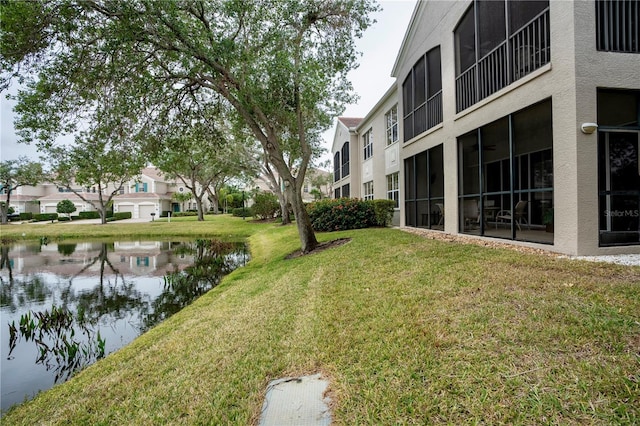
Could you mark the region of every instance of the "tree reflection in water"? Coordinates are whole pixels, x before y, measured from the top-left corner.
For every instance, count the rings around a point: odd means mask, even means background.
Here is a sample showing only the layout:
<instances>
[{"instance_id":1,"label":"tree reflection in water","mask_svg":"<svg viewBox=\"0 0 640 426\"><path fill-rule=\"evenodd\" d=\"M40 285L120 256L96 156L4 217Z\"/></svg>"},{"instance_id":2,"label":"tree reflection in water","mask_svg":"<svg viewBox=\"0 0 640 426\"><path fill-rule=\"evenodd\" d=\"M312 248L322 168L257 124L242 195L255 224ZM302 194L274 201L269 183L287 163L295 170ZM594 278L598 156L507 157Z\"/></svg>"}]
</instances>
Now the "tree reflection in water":
<instances>
[{"instance_id":1,"label":"tree reflection in water","mask_svg":"<svg viewBox=\"0 0 640 426\"><path fill-rule=\"evenodd\" d=\"M229 273L246 262L246 250L244 244L225 242L214 240L196 240L194 244L183 245L177 250L176 254L194 255L194 263L182 270L176 270L164 276L164 291L152 302L152 309L144 318L144 330L148 329L179 311L201 295L218 285L224 275Z\"/></svg>"},{"instance_id":2,"label":"tree reflection in water","mask_svg":"<svg viewBox=\"0 0 640 426\"><path fill-rule=\"evenodd\" d=\"M121 320L131 321L134 317L139 324L133 324L140 334L182 309L198 297L219 284L223 276L246 263L247 253L244 243L231 243L212 240L198 240L191 243L179 243L171 254L181 256L193 256L194 263L181 269L174 263L174 270L163 277L163 287L161 293L153 299L149 294L140 291L134 278L128 280L107 256L114 251L114 243L100 243L98 252L75 273L56 283L47 283L39 274L13 276L10 248L3 245L1 252L0 300L3 312L22 313L18 325L15 320L9 323L9 354L6 360L11 360L17 345L32 343L37 349L36 363L55 373L54 382L66 380L74 373L105 356L106 340L100 333L100 325L113 328ZM78 291L73 287L74 280L81 276L85 277L90 269L98 271L96 284L91 288ZM57 304L46 310L32 310L26 309L36 303L42 305L45 300L55 299ZM57 248L62 256L74 254L71 245Z\"/></svg>"}]
</instances>

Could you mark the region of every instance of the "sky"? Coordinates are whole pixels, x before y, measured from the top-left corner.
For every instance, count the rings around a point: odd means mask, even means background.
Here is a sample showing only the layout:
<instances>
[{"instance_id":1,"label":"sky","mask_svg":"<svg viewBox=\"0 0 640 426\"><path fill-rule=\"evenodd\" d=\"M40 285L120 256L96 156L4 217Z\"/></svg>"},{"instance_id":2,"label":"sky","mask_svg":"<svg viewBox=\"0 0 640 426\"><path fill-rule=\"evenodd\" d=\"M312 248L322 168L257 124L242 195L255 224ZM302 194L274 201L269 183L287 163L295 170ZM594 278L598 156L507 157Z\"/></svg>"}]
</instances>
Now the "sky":
<instances>
[{"instance_id":1,"label":"sky","mask_svg":"<svg viewBox=\"0 0 640 426\"><path fill-rule=\"evenodd\" d=\"M377 21L363 33L363 37L356 42L357 49L362 53L359 67L347 74L353 85L354 91L359 97L356 103L347 105L342 117L359 117L364 118L396 80L390 76L417 0L384 0L379 2L381 10L371 16ZM334 137L336 120L334 120L334 126L323 134L324 146L329 152L324 158L333 158L330 153Z\"/></svg>"},{"instance_id":2,"label":"sky","mask_svg":"<svg viewBox=\"0 0 640 426\"><path fill-rule=\"evenodd\" d=\"M342 116L351 117L364 117L387 91L394 81L390 75L417 0L384 0L380 2L381 10L372 15L377 22L365 31L362 38L356 41L357 48L362 54L359 61L360 65L357 69L351 71L348 75L359 98L356 103L347 105ZM25 155L34 160L38 160L39 154L33 146L18 143L13 126L13 114L12 110L14 103L6 99L6 91L0 94L0 161L15 159L20 155ZM330 151L335 131L335 120L334 126L323 134L324 146L329 152L322 159L331 159Z\"/></svg>"}]
</instances>

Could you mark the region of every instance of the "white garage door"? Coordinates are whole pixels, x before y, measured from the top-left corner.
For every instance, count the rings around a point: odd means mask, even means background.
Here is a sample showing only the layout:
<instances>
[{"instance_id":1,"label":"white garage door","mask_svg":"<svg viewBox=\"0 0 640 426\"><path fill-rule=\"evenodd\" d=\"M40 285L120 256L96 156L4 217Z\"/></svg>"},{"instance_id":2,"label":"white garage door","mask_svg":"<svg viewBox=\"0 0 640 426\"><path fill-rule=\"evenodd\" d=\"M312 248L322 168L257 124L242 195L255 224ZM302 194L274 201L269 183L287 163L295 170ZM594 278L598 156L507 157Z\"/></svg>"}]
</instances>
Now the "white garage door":
<instances>
[{"instance_id":1,"label":"white garage door","mask_svg":"<svg viewBox=\"0 0 640 426\"><path fill-rule=\"evenodd\" d=\"M49 205L45 206L45 213L56 213L57 207L56 205Z\"/></svg>"},{"instance_id":2,"label":"white garage door","mask_svg":"<svg viewBox=\"0 0 640 426\"><path fill-rule=\"evenodd\" d=\"M147 219L151 220L151 213L156 213L156 210L155 205L140 205L139 208L139 218L143 219Z\"/></svg>"},{"instance_id":3,"label":"white garage door","mask_svg":"<svg viewBox=\"0 0 640 426\"><path fill-rule=\"evenodd\" d=\"M133 215L134 209L134 205L118 205L118 212L131 212Z\"/></svg>"}]
</instances>

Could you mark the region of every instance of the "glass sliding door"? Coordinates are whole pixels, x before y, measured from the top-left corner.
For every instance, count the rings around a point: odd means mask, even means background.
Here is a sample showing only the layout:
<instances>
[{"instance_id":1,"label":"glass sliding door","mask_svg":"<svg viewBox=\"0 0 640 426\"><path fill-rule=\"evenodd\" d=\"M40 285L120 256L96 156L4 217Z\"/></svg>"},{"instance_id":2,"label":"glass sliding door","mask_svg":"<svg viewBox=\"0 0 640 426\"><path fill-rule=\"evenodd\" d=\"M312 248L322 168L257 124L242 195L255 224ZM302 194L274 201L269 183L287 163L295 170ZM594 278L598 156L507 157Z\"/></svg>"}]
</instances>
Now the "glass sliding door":
<instances>
[{"instance_id":1,"label":"glass sliding door","mask_svg":"<svg viewBox=\"0 0 640 426\"><path fill-rule=\"evenodd\" d=\"M462 233L542 243L553 243L553 177L551 101L547 100L497 120L458 138L459 160L459 228Z\"/></svg>"},{"instance_id":2,"label":"glass sliding door","mask_svg":"<svg viewBox=\"0 0 640 426\"><path fill-rule=\"evenodd\" d=\"M524 206L522 212L515 212L516 216L520 216L517 220L514 238L520 240L539 242L553 242L553 174L551 108L548 102L535 105L513 115L514 185L514 200L513 205L515 209L519 201Z\"/></svg>"},{"instance_id":3,"label":"glass sliding door","mask_svg":"<svg viewBox=\"0 0 640 426\"><path fill-rule=\"evenodd\" d=\"M599 212L599 246L636 245L640 244L640 126L640 90L628 90L598 89L597 98L598 120L598 178Z\"/></svg>"},{"instance_id":4,"label":"glass sliding door","mask_svg":"<svg viewBox=\"0 0 640 426\"><path fill-rule=\"evenodd\" d=\"M640 185L639 138L640 132L618 131L600 132L598 149L599 163L599 236L600 246L640 244Z\"/></svg>"},{"instance_id":5,"label":"glass sliding door","mask_svg":"<svg viewBox=\"0 0 640 426\"><path fill-rule=\"evenodd\" d=\"M475 130L458 138L459 162L459 192L460 196L459 203L459 228L461 232L479 235L481 234L480 223L480 176L480 144L479 131Z\"/></svg>"},{"instance_id":6,"label":"glass sliding door","mask_svg":"<svg viewBox=\"0 0 640 426\"><path fill-rule=\"evenodd\" d=\"M405 222L407 226L444 230L444 182L443 149L442 144L408 158L404 160L405 180Z\"/></svg>"}]
</instances>

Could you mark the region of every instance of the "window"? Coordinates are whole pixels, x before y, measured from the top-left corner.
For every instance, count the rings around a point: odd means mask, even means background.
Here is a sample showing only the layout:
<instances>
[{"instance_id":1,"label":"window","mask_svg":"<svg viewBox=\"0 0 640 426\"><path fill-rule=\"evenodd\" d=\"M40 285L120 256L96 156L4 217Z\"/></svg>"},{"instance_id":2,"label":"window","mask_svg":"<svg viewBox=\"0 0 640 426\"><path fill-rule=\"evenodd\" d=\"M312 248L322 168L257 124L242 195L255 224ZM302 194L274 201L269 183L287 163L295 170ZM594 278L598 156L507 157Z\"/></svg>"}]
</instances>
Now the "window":
<instances>
[{"instance_id":1,"label":"window","mask_svg":"<svg viewBox=\"0 0 640 426\"><path fill-rule=\"evenodd\" d=\"M363 199L366 200L373 200L374 198L373 181L369 181L369 182L364 183Z\"/></svg>"},{"instance_id":2,"label":"window","mask_svg":"<svg viewBox=\"0 0 640 426\"><path fill-rule=\"evenodd\" d=\"M386 129L386 145L388 146L394 143L398 140L397 105L396 103L385 115Z\"/></svg>"},{"instance_id":3,"label":"window","mask_svg":"<svg viewBox=\"0 0 640 426\"><path fill-rule=\"evenodd\" d=\"M603 51L634 53L640 53L640 3L636 0L599 0L595 2L596 6L596 25L597 49Z\"/></svg>"},{"instance_id":4,"label":"window","mask_svg":"<svg viewBox=\"0 0 640 426\"><path fill-rule=\"evenodd\" d=\"M341 196L345 198L349 198L350 196L350 184L346 184L342 186L341 193L342 193Z\"/></svg>"},{"instance_id":5,"label":"window","mask_svg":"<svg viewBox=\"0 0 640 426\"><path fill-rule=\"evenodd\" d=\"M373 156L373 146L372 133L372 129L369 129L363 136L363 140L364 160L366 160Z\"/></svg>"},{"instance_id":6,"label":"window","mask_svg":"<svg viewBox=\"0 0 640 426\"><path fill-rule=\"evenodd\" d=\"M341 198L341 189L339 188L335 188L334 191L334 199L338 199Z\"/></svg>"},{"instance_id":7,"label":"window","mask_svg":"<svg viewBox=\"0 0 640 426\"><path fill-rule=\"evenodd\" d=\"M340 156L340 152L336 152L334 156L334 182L336 182L341 179L341 169Z\"/></svg>"},{"instance_id":8,"label":"window","mask_svg":"<svg viewBox=\"0 0 640 426\"><path fill-rule=\"evenodd\" d=\"M137 193L138 192L148 192L147 189L148 188L147 183L137 183L135 187Z\"/></svg>"},{"instance_id":9,"label":"window","mask_svg":"<svg viewBox=\"0 0 640 426\"><path fill-rule=\"evenodd\" d=\"M429 228L442 230L444 221L442 214L444 206L444 178L443 155L443 145L438 146L422 152L412 157L405 159L405 222L407 226Z\"/></svg>"},{"instance_id":10,"label":"window","mask_svg":"<svg viewBox=\"0 0 640 426\"><path fill-rule=\"evenodd\" d=\"M308 183L304 183L303 186L303 192L305 193L309 193L309 185Z\"/></svg>"},{"instance_id":11,"label":"window","mask_svg":"<svg viewBox=\"0 0 640 426\"><path fill-rule=\"evenodd\" d=\"M430 50L417 61L403 83L403 99L404 115L403 119L404 137L405 142L442 122L442 104L441 91L442 87L441 76L440 51L439 46Z\"/></svg>"},{"instance_id":12,"label":"window","mask_svg":"<svg viewBox=\"0 0 640 426\"><path fill-rule=\"evenodd\" d=\"M511 1L475 0L460 20L454 31L455 48L456 90L456 111L460 112L546 64L550 61L549 1Z\"/></svg>"},{"instance_id":13,"label":"window","mask_svg":"<svg viewBox=\"0 0 640 426\"><path fill-rule=\"evenodd\" d=\"M399 172L387 175L387 199L395 201L395 208L399 208Z\"/></svg>"},{"instance_id":14,"label":"window","mask_svg":"<svg viewBox=\"0 0 640 426\"><path fill-rule=\"evenodd\" d=\"M349 164L349 143L348 141L343 144L342 150L341 148L342 166L341 174L342 178L343 178L347 177L350 173Z\"/></svg>"},{"instance_id":15,"label":"window","mask_svg":"<svg viewBox=\"0 0 640 426\"><path fill-rule=\"evenodd\" d=\"M125 192L124 186L121 185L118 191L120 195L124 194Z\"/></svg>"},{"instance_id":16,"label":"window","mask_svg":"<svg viewBox=\"0 0 640 426\"><path fill-rule=\"evenodd\" d=\"M551 100L547 100L502 118L458 138L459 224L459 232L492 237L553 244L553 232L546 225L553 221L553 157Z\"/></svg>"}]
</instances>

